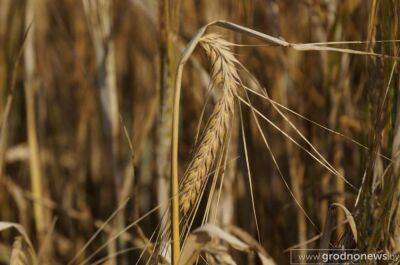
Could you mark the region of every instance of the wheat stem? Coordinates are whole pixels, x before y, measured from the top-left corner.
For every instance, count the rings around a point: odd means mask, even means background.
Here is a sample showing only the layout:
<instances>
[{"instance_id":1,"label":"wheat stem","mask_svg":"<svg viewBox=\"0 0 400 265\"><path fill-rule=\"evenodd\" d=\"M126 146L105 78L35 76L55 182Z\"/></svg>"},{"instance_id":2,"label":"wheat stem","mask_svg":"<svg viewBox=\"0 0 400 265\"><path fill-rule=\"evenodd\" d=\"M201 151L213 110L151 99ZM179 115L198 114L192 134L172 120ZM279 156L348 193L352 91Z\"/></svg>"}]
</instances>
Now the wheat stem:
<instances>
[{"instance_id":1,"label":"wheat stem","mask_svg":"<svg viewBox=\"0 0 400 265\"><path fill-rule=\"evenodd\" d=\"M40 200L43 196L43 177L40 159L40 153L36 121L37 117L37 113L35 108L37 91L36 66L34 40L34 34L29 34L26 39L26 47L24 52L24 56L26 76L25 90L27 123L27 133L29 149L29 160L31 184L32 193L35 198ZM34 203L33 207L34 209L35 223L39 241L41 241L44 235L45 227L44 209L40 204ZM26 9L27 17L25 22L27 29L34 18L35 13L34 12L35 2L32 0L27 3Z\"/></svg>"},{"instance_id":2,"label":"wheat stem","mask_svg":"<svg viewBox=\"0 0 400 265\"><path fill-rule=\"evenodd\" d=\"M179 214L179 196L177 196L179 189L178 166L178 143L179 135L178 131L179 123L179 114L180 108L179 104L180 100L182 74L184 66L196 47L201 37L207 29L208 25L206 25L199 30L197 34L192 40L186 49L178 65L175 82L174 95L173 108L172 127L171 150L171 213L172 235L172 256L171 265L178 265L180 255L180 251Z\"/></svg>"}]
</instances>

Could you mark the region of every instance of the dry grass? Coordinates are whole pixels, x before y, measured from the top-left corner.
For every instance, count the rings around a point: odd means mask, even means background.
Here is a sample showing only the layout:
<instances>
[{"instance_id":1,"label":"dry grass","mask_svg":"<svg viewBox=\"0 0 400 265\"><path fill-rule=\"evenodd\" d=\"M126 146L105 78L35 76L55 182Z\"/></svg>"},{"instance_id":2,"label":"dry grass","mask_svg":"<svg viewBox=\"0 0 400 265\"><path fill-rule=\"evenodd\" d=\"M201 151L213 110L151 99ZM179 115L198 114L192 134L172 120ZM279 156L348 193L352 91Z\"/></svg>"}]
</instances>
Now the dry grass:
<instances>
[{"instance_id":1,"label":"dry grass","mask_svg":"<svg viewBox=\"0 0 400 265\"><path fill-rule=\"evenodd\" d=\"M400 112L398 51L400 2L390 1L233 1L190 0L186 1L36 0L21 1L2 0L0 7L0 264L164 264L168 265L217 264L289 264L289 255L284 250L300 248L303 255L316 248L327 249L338 245L367 252L400 254L399 166Z\"/></svg>"}]
</instances>

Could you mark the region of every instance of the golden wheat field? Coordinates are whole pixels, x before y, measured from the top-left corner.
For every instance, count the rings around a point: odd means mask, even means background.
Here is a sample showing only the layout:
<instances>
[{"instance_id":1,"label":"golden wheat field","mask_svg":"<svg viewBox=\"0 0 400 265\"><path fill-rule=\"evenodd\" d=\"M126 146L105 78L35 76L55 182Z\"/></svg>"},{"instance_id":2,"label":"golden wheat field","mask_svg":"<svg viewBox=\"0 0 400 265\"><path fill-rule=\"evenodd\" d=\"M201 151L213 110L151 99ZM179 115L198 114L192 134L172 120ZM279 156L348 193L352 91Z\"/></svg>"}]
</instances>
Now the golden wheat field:
<instances>
[{"instance_id":1,"label":"golden wheat field","mask_svg":"<svg viewBox=\"0 0 400 265\"><path fill-rule=\"evenodd\" d=\"M0 0L0 264L27 265L95 265L100 264L117 265L180 265L371 264L400 264L400 0Z\"/></svg>"}]
</instances>

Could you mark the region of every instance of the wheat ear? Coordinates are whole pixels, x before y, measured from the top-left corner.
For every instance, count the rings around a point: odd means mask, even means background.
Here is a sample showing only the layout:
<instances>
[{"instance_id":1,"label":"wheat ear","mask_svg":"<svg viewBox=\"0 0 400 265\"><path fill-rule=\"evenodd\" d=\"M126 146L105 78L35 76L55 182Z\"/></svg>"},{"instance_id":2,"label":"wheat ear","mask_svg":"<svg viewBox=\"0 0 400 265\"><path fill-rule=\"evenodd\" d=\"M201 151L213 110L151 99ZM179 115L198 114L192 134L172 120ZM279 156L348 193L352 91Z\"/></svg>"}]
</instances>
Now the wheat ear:
<instances>
[{"instance_id":1,"label":"wheat ear","mask_svg":"<svg viewBox=\"0 0 400 265\"><path fill-rule=\"evenodd\" d=\"M218 34L210 34L201 38L200 43L205 50L212 64L211 75L211 88L222 88L222 95L214 108L192 160L182 181L181 206L183 213L186 214L196 202L206 181L207 177L211 170L218 154L225 140L228 131L231 125L231 120L234 114L234 98L236 93L239 76L236 67L237 61L230 48L232 44L224 40Z\"/></svg>"}]
</instances>

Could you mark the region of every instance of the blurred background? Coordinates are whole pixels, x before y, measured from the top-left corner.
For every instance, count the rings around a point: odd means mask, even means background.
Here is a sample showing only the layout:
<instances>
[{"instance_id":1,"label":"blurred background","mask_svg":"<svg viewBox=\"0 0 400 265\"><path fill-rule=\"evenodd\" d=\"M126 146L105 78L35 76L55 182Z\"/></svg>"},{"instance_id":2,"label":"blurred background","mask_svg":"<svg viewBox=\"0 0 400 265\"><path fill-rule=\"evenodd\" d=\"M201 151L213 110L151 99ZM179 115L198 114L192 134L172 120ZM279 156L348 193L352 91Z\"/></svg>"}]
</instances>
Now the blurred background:
<instances>
[{"instance_id":1,"label":"blurred background","mask_svg":"<svg viewBox=\"0 0 400 265\"><path fill-rule=\"evenodd\" d=\"M369 43L344 44L340 47L397 56L397 43L377 43L373 41L399 39L400 2L393 0L279 0L158 0L56 0L0 0L0 220L19 223L25 228L37 251L41 250L42 264L67 264L83 247L88 240L121 203L130 198L123 210L79 257L76 262L81 262L123 227L147 213L169 197L169 185L172 96L175 68L183 50L200 27L213 20L224 19L294 43L365 40ZM277 264L289 264L289 257L285 250L321 234L332 202L340 203L354 213L361 241L375 234L379 242L375 246L385 249L396 249L397 235L396 221L398 172L396 160L388 160L376 153L395 158L400 142L396 139L399 129L399 67L391 60L382 60L368 56L321 52L301 52L265 43L232 31L211 28L231 42L244 45L233 48L238 60L249 69L274 100L315 122L304 120L288 111L284 111L302 133L355 188L335 176L268 124L262 125L281 170L293 193L314 224L310 222L296 204L282 181L248 109L243 107L244 127L253 181L253 191L260 232L260 243ZM253 217L240 122L236 120L232 133L230 157L222 189L219 224L225 227L236 225L257 239L256 225ZM198 48L184 70L180 128L180 172L183 173L189 161L200 116L206 100L210 66L203 51ZM143 245L159 223L162 210L153 212L125 234L97 254L97 259L124 248ZM259 110L296 139L294 131L265 100L254 97L253 101ZM16 233L8 230L0 233L0 261L7 265ZM135 264L141 251L130 251L108 264ZM333 233L332 242L339 242L346 232L346 225L339 225ZM364 177L366 188L362 206L354 207ZM259 264L252 255L238 257L238 264ZM336 211L333 218L338 225L346 219L344 211ZM348 136L342 136L322 129L317 123ZM310 248L320 246L317 238L305 247ZM391 217L375 208L385 206ZM370 149L361 147L354 139Z\"/></svg>"}]
</instances>

